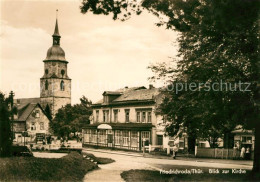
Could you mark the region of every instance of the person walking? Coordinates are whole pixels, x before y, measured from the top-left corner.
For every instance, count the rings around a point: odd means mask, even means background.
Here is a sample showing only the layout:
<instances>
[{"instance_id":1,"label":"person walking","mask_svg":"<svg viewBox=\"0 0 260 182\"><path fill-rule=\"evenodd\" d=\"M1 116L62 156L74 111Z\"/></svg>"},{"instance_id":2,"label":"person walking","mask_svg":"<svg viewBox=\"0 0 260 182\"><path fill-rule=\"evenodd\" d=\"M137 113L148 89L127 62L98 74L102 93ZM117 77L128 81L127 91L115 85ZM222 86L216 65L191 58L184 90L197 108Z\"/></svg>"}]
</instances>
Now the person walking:
<instances>
[{"instance_id":1,"label":"person walking","mask_svg":"<svg viewBox=\"0 0 260 182\"><path fill-rule=\"evenodd\" d=\"M244 159L245 155L245 147L243 146L241 150L240 157L242 159Z\"/></svg>"},{"instance_id":2,"label":"person walking","mask_svg":"<svg viewBox=\"0 0 260 182\"><path fill-rule=\"evenodd\" d=\"M245 156L246 160L250 160L250 148L248 146L245 153Z\"/></svg>"},{"instance_id":3,"label":"person walking","mask_svg":"<svg viewBox=\"0 0 260 182\"><path fill-rule=\"evenodd\" d=\"M178 148L175 144L173 147L173 159L176 159L177 151L178 153Z\"/></svg>"}]
</instances>

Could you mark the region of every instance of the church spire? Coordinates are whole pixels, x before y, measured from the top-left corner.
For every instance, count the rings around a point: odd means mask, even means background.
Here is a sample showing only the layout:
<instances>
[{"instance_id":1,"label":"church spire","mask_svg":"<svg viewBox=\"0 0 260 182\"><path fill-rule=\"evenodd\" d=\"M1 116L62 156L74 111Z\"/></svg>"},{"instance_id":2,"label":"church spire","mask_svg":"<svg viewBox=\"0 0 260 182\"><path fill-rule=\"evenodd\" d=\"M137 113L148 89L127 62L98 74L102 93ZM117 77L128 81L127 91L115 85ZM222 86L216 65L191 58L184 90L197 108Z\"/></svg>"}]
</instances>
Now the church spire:
<instances>
[{"instance_id":1,"label":"church spire","mask_svg":"<svg viewBox=\"0 0 260 182\"><path fill-rule=\"evenodd\" d=\"M58 17L57 19L58 8L56 11L56 21L54 33L52 36L53 38L53 45L60 45L60 37L61 37L59 33L58 24Z\"/></svg>"},{"instance_id":2,"label":"church spire","mask_svg":"<svg viewBox=\"0 0 260 182\"><path fill-rule=\"evenodd\" d=\"M58 20L56 19L55 29L54 32L53 36L60 36L59 33L58 24Z\"/></svg>"}]
</instances>

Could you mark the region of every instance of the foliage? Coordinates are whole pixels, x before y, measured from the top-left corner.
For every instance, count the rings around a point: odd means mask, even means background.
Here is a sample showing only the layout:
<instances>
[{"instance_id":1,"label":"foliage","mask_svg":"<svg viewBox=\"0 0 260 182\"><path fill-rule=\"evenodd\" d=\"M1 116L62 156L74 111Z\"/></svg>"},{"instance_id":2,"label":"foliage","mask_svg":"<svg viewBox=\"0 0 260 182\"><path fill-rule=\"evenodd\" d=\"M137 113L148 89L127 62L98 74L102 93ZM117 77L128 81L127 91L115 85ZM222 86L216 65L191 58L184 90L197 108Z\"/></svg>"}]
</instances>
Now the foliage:
<instances>
[{"instance_id":1,"label":"foliage","mask_svg":"<svg viewBox=\"0 0 260 182\"><path fill-rule=\"evenodd\" d=\"M90 101L84 96L80 99L82 103L73 105L73 106L69 104L64 107L60 108L56 114L54 119L51 123L51 127L56 135L63 137L67 136L68 137L70 133L82 132L81 131L82 127L86 124L90 123L89 117L92 113L92 109L90 107L91 101Z\"/></svg>"},{"instance_id":2,"label":"foliage","mask_svg":"<svg viewBox=\"0 0 260 182\"><path fill-rule=\"evenodd\" d=\"M96 164L107 164L115 162L116 161L110 158L97 157L94 155L90 153L83 153L87 156L85 157L88 157L93 160L95 160L93 161L98 163Z\"/></svg>"},{"instance_id":3,"label":"foliage","mask_svg":"<svg viewBox=\"0 0 260 182\"><path fill-rule=\"evenodd\" d=\"M95 164L84 158L76 152L71 152L66 156L61 158L55 159L45 158L23 157L18 157L4 158L0 159L0 181L81 181L84 177L87 172L91 170L96 168Z\"/></svg>"},{"instance_id":4,"label":"foliage","mask_svg":"<svg viewBox=\"0 0 260 182\"><path fill-rule=\"evenodd\" d=\"M11 127L11 123L9 119L10 115L10 113L8 109L8 99L6 99L4 95L0 92L0 156L2 157L9 156L12 143L12 136Z\"/></svg>"}]
</instances>

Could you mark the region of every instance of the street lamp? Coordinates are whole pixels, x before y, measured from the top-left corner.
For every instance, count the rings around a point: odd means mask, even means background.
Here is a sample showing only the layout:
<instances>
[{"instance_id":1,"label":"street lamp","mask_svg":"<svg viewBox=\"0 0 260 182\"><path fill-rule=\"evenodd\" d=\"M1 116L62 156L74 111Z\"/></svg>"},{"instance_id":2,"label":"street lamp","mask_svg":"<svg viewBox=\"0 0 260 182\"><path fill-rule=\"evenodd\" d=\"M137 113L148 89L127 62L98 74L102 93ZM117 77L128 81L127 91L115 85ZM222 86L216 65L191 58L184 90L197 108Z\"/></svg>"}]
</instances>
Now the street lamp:
<instances>
[{"instance_id":1,"label":"street lamp","mask_svg":"<svg viewBox=\"0 0 260 182\"><path fill-rule=\"evenodd\" d=\"M11 125L12 137L11 138L13 143L14 134L13 127L14 114L13 113L13 99L15 95L13 91L11 91L9 95L9 99L11 99L9 101L11 105L11 110L10 108L11 114Z\"/></svg>"}]
</instances>

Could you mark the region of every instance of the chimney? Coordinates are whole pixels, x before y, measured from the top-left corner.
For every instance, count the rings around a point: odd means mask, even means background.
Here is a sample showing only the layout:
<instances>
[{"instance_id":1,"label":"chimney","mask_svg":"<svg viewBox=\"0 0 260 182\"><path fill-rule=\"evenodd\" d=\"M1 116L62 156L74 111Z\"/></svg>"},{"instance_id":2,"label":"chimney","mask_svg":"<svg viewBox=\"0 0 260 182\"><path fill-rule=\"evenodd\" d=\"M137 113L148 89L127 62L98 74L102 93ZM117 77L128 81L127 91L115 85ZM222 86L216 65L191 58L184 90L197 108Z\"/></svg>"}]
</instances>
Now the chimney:
<instances>
[{"instance_id":1,"label":"chimney","mask_svg":"<svg viewBox=\"0 0 260 182\"><path fill-rule=\"evenodd\" d=\"M155 87L151 84L149 84L149 89L151 89Z\"/></svg>"}]
</instances>

